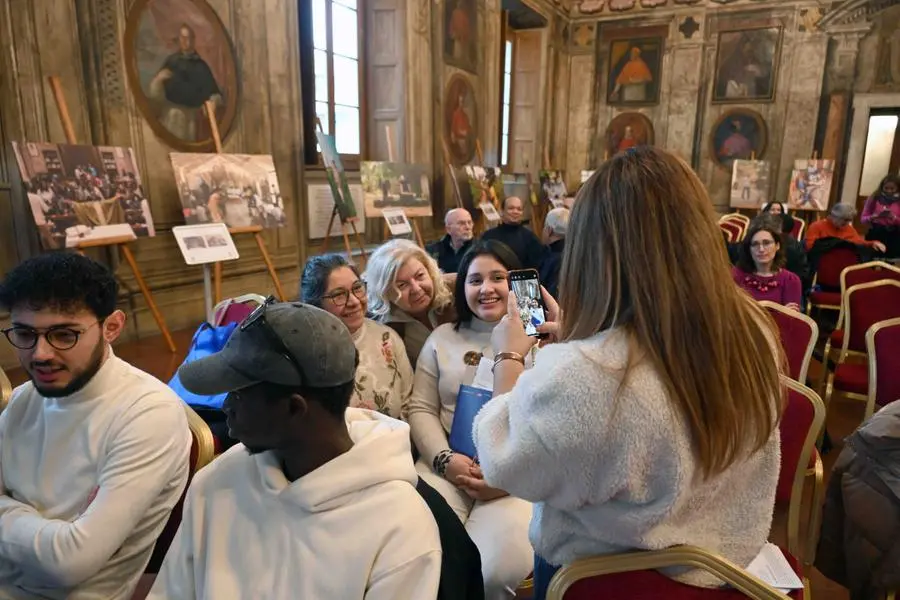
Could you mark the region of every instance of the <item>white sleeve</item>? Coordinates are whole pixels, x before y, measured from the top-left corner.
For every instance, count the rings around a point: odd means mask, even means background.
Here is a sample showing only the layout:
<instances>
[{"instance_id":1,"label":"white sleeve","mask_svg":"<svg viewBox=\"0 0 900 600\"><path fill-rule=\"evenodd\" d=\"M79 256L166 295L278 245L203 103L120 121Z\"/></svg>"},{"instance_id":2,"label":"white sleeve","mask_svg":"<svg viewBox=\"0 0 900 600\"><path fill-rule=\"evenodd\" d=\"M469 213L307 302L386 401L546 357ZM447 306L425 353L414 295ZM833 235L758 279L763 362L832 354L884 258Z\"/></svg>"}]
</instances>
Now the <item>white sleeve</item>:
<instances>
[{"instance_id":1,"label":"white sleeve","mask_svg":"<svg viewBox=\"0 0 900 600\"><path fill-rule=\"evenodd\" d=\"M371 581L363 600L393 600L402 599L431 600L437 598L440 581L441 569L441 551L433 550L401 565Z\"/></svg>"},{"instance_id":2,"label":"white sleeve","mask_svg":"<svg viewBox=\"0 0 900 600\"><path fill-rule=\"evenodd\" d=\"M180 478L179 494L186 482L191 439L183 408L174 402L155 402L151 399L132 414L123 414L123 427L110 439L108 452L100 469L96 496L84 513L73 522L45 518L31 507L5 497L0 497L0 557L16 562L28 578L40 577L50 585L61 587L74 587L99 571L132 533L153 503L158 501L162 489Z\"/></svg>"},{"instance_id":3,"label":"white sleeve","mask_svg":"<svg viewBox=\"0 0 900 600\"><path fill-rule=\"evenodd\" d=\"M617 442L611 418L619 381L611 374L605 376L600 369L568 344L553 344L538 352L536 365L522 374L511 391L490 400L475 417L473 435L481 467L488 483L517 497L533 502L546 502L558 508L574 510L583 505L586 495L595 503L611 498L628 483L627 465L631 444ZM581 489L589 484L590 490Z\"/></svg>"},{"instance_id":4,"label":"white sleeve","mask_svg":"<svg viewBox=\"0 0 900 600\"><path fill-rule=\"evenodd\" d=\"M435 456L449 447L447 435L440 420L439 370L433 334L426 341L418 358L412 394L409 404L409 422L414 443L428 465L432 465Z\"/></svg>"},{"instance_id":5,"label":"white sleeve","mask_svg":"<svg viewBox=\"0 0 900 600\"><path fill-rule=\"evenodd\" d=\"M196 596L194 571L193 534L194 510L193 505L197 487L192 485L185 497L182 520L163 561L160 570L148 595L146 600L193 600Z\"/></svg>"}]
</instances>

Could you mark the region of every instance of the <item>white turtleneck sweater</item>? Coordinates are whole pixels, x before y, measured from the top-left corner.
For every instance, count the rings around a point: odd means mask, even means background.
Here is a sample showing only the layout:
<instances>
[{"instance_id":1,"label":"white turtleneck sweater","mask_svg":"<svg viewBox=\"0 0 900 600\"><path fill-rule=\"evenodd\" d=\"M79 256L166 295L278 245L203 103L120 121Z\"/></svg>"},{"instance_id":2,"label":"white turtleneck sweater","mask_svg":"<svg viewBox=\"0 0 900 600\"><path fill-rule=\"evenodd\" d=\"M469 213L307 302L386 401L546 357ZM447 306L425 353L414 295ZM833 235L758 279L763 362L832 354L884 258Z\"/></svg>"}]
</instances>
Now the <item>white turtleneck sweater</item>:
<instances>
[{"instance_id":1,"label":"white turtleneck sweater","mask_svg":"<svg viewBox=\"0 0 900 600\"><path fill-rule=\"evenodd\" d=\"M29 381L15 390L7 408L0 415L0 599L47 598L51 599L116 600L129 598L150 557L154 545L186 483L191 439L182 402L165 384L114 356L111 350L104 364L84 388L67 397L43 398Z\"/></svg>"},{"instance_id":2,"label":"white turtleneck sweater","mask_svg":"<svg viewBox=\"0 0 900 600\"><path fill-rule=\"evenodd\" d=\"M479 353L489 359L493 358L491 335L497 322L490 323L474 318L468 323L462 324L457 332L450 323L437 327L422 347L416 370L412 395L409 404L409 421L414 442L428 465L432 465L435 456L444 450L449 449L448 437L453 421L458 391L461 384L471 384L475 373L475 367L468 367L465 362L465 355L470 352ZM529 367L532 363L532 355L526 361Z\"/></svg>"}]
</instances>

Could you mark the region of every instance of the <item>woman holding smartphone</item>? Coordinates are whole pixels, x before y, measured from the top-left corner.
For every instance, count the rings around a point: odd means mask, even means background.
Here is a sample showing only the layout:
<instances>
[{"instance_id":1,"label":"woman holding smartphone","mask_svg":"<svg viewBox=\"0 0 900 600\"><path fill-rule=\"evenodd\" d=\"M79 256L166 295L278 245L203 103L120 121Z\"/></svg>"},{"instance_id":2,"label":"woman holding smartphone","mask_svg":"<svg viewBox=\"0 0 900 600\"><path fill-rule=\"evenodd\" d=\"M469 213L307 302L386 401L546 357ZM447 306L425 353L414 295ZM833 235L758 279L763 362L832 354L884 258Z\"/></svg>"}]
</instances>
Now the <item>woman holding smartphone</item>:
<instances>
[{"instance_id":1,"label":"woman holding smartphone","mask_svg":"<svg viewBox=\"0 0 900 600\"><path fill-rule=\"evenodd\" d=\"M505 244L495 241L477 241L466 253L461 262L455 286L456 322L437 327L425 343L419 356L408 417L413 439L422 456L415 466L422 479L441 494L460 519L480 552L486 600L500 600L514 597L516 588L532 569L533 555L528 539L528 525L532 511L531 503L511 496L504 490L486 485L475 456L469 456L451 447L452 431L461 425L453 420L467 411L458 408L458 402L474 383L482 359L488 360L487 383L490 387L490 365L495 358L491 348L491 333L507 312L509 293L509 272L519 267L518 259ZM461 435L471 441L471 421Z\"/></svg>"},{"instance_id":2,"label":"woman holding smartphone","mask_svg":"<svg viewBox=\"0 0 900 600\"><path fill-rule=\"evenodd\" d=\"M780 460L778 422L783 401L779 377L783 363L777 335L767 314L733 283L713 208L701 182L685 162L664 150L642 146L606 161L578 194L560 276L562 309L545 293L549 321L540 329L555 334L556 342L544 347L533 370L525 371L521 359L536 342L524 332L512 300L508 315L492 332L493 351L505 353L494 369L494 397L475 418L474 439L485 482L536 504L530 532L536 555L535 598L542 599L554 570L581 558L640 549L658 549L683 544L701 546L745 568L765 544L771 523ZM676 576L688 584L713 587L721 583L694 570ZM680 248L678 261L670 260L672 247Z\"/></svg>"}]
</instances>

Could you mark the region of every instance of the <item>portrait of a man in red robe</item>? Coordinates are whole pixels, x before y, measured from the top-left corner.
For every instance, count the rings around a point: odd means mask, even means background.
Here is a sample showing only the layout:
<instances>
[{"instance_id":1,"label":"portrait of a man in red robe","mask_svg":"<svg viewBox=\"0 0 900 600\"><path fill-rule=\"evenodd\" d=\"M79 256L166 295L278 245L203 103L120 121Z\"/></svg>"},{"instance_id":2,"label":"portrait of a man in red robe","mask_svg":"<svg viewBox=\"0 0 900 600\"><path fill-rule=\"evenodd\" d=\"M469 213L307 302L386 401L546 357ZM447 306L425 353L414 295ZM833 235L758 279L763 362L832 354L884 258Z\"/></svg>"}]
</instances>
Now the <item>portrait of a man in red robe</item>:
<instances>
[{"instance_id":1,"label":"portrait of a man in red robe","mask_svg":"<svg viewBox=\"0 0 900 600\"><path fill-rule=\"evenodd\" d=\"M660 85L659 84L663 41L659 38L646 38L642 39L615 40L610 45L609 71L607 85L608 94L607 99L608 104L625 106L632 105L652 105L658 102Z\"/></svg>"},{"instance_id":2,"label":"portrait of a man in red robe","mask_svg":"<svg viewBox=\"0 0 900 600\"><path fill-rule=\"evenodd\" d=\"M473 73L477 72L477 63L478 45L477 34L478 30L476 0L447 0L444 5L444 59L447 64L458 67Z\"/></svg>"},{"instance_id":3,"label":"portrait of a man in red robe","mask_svg":"<svg viewBox=\"0 0 900 600\"><path fill-rule=\"evenodd\" d=\"M475 154L475 144L478 134L478 115L474 91L468 79L463 74L457 74L450 79L445 90L444 99L444 140L451 162L457 165L467 164Z\"/></svg>"}]
</instances>

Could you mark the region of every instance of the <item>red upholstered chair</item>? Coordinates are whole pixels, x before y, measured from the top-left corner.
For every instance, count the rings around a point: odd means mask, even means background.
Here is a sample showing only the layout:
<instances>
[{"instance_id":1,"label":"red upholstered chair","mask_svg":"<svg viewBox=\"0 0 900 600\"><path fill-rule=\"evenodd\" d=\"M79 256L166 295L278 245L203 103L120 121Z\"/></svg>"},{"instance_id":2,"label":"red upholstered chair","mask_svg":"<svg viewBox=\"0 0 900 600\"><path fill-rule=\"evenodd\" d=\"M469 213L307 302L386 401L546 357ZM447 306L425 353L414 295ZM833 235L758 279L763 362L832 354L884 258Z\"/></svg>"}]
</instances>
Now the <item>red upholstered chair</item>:
<instances>
[{"instance_id":1,"label":"red upholstered chair","mask_svg":"<svg viewBox=\"0 0 900 600\"><path fill-rule=\"evenodd\" d=\"M873 324L866 333L865 339L868 357L868 392L866 410L864 420L868 419L875 411L876 407L880 407L900 399L900 333L900 318L894 318Z\"/></svg>"},{"instance_id":2,"label":"red upholstered chair","mask_svg":"<svg viewBox=\"0 0 900 600\"><path fill-rule=\"evenodd\" d=\"M776 507L787 507L787 553L809 565L813 564L821 515L822 494L824 490L822 462L815 445L825 422L825 408L820 397L811 389L783 375L782 380L787 389L787 401L779 426L781 441L781 466L776 494ZM807 518L807 537L805 548L800 544L800 518L805 483L810 474L813 478L813 495Z\"/></svg>"},{"instance_id":3,"label":"red upholstered chair","mask_svg":"<svg viewBox=\"0 0 900 600\"><path fill-rule=\"evenodd\" d=\"M739 213L730 213L721 217L719 221L720 227L728 226L735 228L736 234L733 242L738 242L742 241L749 226L750 220L748 217Z\"/></svg>"},{"instance_id":4,"label":"red upholstered chair","mask_svg":"<svg viewBox=\"0 0 900 600\"><path fill-rule=\"evenodd\" d=\"M799 382L805 384L808 370L814 347L818 339L818 325L808 316L779 304L769 301L761 301L760 305L766 308L778 326L780 334L781 343L788 361L790 377Z\"/></svg>"},{"instance_id":5,"label":"red upholstered chair","mask_svg":"<svg viewBox=\"0 0 900 600\"><path fill-rule=\"evenodd\" d=\"M812 308L817 308L821 310L840 310L841 304L841 292L836 290L840 290L840 276L845 268L858 263L858 254L854 249L843 247L838 247L822 254L813 282L813 287L818 285L826 289L822 291L810 291L807 304L807 314L811 314Z\"/></svg>"},{"instance_id":6,"label":"red upholstered chair","mask_svg":"<svg viewBox=\"0 0 900 600\"><path fill-rule=\"evenodd\" d=\"M829 405L833 393L838 392L849 398L866 402L868 398L868 369L865 363L847 362L847 358L853 353L862 354L866 352L865 334L877 322L900 316L900 281L892 280L881 280L851 286L846 292L844 299L844 332L841 349L834 371L828 374L825 392L825 406Z\"/></svg>"},{"instance_id":7,"label":"red upholstered chair","mask_svg":"<svg viewBox=\"0 0 900 600\"><path fill-rule=\"evenodd\" d=\"M736 243L741 240L743 232L741 225L733 221L720 221L719 226L729 237L729 243Z\"/></svg>"},{"instance_id":8,"label":"red upholstered chair","mask_svg":"<svg viewBox=\"0 0 900 600\"><path fill-rule=\"evenodd\" d=\"M855 285L886 279L892 279L900 281L900 268L881 261L871 261L869 262L848 266L842 272L840 278L840 291L842 299L849 288ZM823 389L830 366L833 351L842 347L844 331L844 304L842 300L841 308L835 328L830 335L825 346L822 374L819 385L819 389ZM864 356L864 352L855 352L851 350L848 355Z\"/></svg>"},{"instance_id":9,"label":"red upholstered chair","mask_svg":"<svg viewBox=\"0 0 900 600\"><path fill-rule=\"evenodd\" d=\"M213 311L214 317L214 325L219 326L237 322L239 323L249 316L256 305L265 304L266 298L258 294L246 294L235 298L226 299L218 303Z\"/></svg>"},{"instance_id":10,"label":"red upholstered chair","mask_svg":"<svg viewBox=\"0 0 900 600\"><path fill-rule=\"evenodd\" d=\"M184 498L193 476L203 467L210 463L215 455L214 437L208 426L186 403L184 407L188 418L188 422L192 437L188 482L182 495L172 512L165 526L156 543L145 573L157 573L181 522Z\"/></svg>"},{"instance_id":11,"label":"red upholstered chair","mask_svg":"<svg viewBox=\"0 0 900 600\"><path fill-rule=\"evenodd\" d=\"M802 240L803 236L806 226L806 222L796 216L790 215L793 222L793 226L791 231L788 233L798 241Z\"/></svg>"},{"instance_id":12,"label":"red upholstered chair","mask_svg":"<svg viewBox=\"0 0 900 600\"><path fill-rule=\"evenodd\" d=\"M770 600L803 599L803 589L786 596L772 588L732 563L703 549L689 546L678 546L662 550L636 552L583 559L557 571L548 587L547 600L660 600L741 600L747 598ZM715 589L693 587L674 580L656 571L668 567L686 567L700 569L714 575L732 587Z\"/></svg>"}]
</instances>

